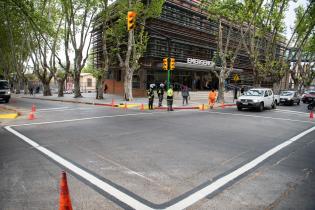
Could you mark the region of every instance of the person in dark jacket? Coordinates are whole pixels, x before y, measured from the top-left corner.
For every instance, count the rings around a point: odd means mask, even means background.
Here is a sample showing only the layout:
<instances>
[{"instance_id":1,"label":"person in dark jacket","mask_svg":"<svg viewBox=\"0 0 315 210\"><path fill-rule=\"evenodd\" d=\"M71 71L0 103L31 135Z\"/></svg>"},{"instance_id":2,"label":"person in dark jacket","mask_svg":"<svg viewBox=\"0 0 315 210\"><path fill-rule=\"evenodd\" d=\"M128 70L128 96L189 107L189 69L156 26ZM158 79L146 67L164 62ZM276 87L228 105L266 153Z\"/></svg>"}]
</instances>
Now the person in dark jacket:
<instances>
[{"instance_id":1,"label":"person in dark jacket","mask_svg":"<svg viewBox=\"0 0 315 210\"><path fill-rule=\"evenodd\" d=\"M161 107L162 105L162 103L164 95L164 85L165 84L161 83L157 91L158 96L159 100L159 102L158 106Z\"/></svg>"},{"instance_id":2,"label":"person in dark jacket","mask_svg":"<svg viewBox=\"0 0 315 210\"><path fill-rule=\"evenodd\" d=\"M183 103L182 103L184 107L186 101L186 105L188 105L189 90L187 86L185 85L183 85L182 88L181 92L182 94L183 99Z\"/></svg>"},{"instance_id":3,"label":"person in dark jacket","mask_svg":"<svg viewBox=\"0 0 315 210\"><path fill-rule=\"evenodd\" d=\"M153 110L154 95L154 91L153 87L154 89L154 84L151 84L149 90L147 91L148 99L148 106L149 110Z\"/></svg>"}]
</instances>

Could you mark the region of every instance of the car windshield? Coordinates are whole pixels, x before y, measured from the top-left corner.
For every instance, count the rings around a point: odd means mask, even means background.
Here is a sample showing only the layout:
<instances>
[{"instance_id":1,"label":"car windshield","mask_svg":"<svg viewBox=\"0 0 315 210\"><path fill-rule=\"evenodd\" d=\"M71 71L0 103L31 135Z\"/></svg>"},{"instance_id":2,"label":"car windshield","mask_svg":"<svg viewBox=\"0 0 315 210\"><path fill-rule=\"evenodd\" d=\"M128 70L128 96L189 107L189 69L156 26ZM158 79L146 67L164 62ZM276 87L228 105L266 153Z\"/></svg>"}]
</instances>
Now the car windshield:
<instances>
[{"instance_id":1,"label":"car windshield","mask_svg":"<svg viewBox=\"0 0 315 210\"><path fill-rule=\"evenodd\" d=\"M310 91L308 94L310 94L315 95L315 92L314 91Z\"/></svg>"},{"instance_id":2,"label":"car windshield","mask_svg":"<svg viewBox=\"0 0 315 210\"><path fill-rule=\"evenodd\" d=\"M280 95L283 96L289 96L293 95L293 92L284 91L283 93L282 91Z\"/></svg>"},{"instance_id":3,"label":"car windshield","mask_svg":"<svg viewBox=\"0 0 315 210\"><path fill-rule=\"evenodd\" d=\"M9 85L7 81L0 81L0 89L9 89Z\"/></svg>"},{"instance_id":4,"label":"car windshield","mask_svg":"<svg viewBox=\"0 0 315 210\"><path fill-rule=\"evenodd\" d=\"M254 89L250 90L244 93L245 96L262 96L264 92L263 90L259 90Z\"/></svg>"}]
</instances>

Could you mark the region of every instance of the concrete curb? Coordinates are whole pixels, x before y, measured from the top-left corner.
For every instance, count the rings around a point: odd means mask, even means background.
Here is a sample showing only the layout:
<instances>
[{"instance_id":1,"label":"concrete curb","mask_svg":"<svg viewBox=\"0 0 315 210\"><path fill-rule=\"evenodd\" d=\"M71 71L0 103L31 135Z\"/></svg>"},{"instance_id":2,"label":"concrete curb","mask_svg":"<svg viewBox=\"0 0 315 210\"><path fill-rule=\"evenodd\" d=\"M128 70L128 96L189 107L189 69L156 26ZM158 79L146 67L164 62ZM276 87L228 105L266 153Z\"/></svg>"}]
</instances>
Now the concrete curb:
<instances>
[{"instance_id":1,"label":"concrete curb","mask_svg":"<svg viewBox=\"0 0 315 210\"><path fill-rule=\"evenodd\" d=\"M116 108L120 108L125 109L124 104L114 104L114 105L110 103L89 102L77 101L69 100L55 99L45 98L41 98L27 97L23 96L20 98L34 99L51 101L55 101L69 103L76 103L92 105L101 106L111 107ZM201 108L199 107L203 104L198 105L200 106L183 107L179 106L177 107L173 107L173 109L178 110L196 110ZM132 108L137 107L142 105L140 104L128 104L127 102L127 107ZM167 107L156 107L153 109L162 110L167 110ZM236 104L224 104L224 107L229 107L236 106ZM216 108L220 108L223 106L221 105L217 105L213 107ZM130 107L131 106L133 107Z\"/></svg>"},{"instance_id":2,"label":"concrete curb","mask_svg":"<svg viewBox=\"0 0 315 210\"><path fill-rule=\"evenodd\" d=\"M23 114L15 109L9 108L10 107L0 106L0 109L2 109L15 112L16 113L4 114L0 114L0 119L13 119L17 118L17 117L22 115Z\"/></svg>"}]
</instances>

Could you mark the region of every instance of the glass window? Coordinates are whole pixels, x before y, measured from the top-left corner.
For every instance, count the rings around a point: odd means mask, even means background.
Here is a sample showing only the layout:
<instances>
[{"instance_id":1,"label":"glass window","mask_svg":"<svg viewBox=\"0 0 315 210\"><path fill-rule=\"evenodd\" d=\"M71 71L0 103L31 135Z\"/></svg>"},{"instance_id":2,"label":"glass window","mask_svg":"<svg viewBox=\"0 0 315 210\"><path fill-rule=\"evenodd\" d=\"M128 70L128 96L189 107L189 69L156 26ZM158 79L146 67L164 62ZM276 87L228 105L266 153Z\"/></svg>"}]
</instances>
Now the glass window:
<instances>
[{"instance_id":1,"label":"glass window","mask_svg":"<svg viewBox=\"0 0 315 210\"><path fill-rule=\"evenodd\" d=\"M93 79L89 78L87 80L87 87L92 87L92 80Z\"/></svg>"}]
</instances>

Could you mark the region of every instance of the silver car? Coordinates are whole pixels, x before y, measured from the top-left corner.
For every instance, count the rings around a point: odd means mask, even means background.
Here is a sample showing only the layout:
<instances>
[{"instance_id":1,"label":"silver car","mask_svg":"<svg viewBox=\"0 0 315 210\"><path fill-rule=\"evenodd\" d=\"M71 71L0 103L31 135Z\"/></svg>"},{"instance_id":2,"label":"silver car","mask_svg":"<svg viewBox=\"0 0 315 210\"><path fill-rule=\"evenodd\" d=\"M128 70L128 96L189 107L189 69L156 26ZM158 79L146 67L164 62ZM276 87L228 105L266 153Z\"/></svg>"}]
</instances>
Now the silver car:
<instances>
[{"instance_id":1,"label":"silver car","mask_svg":"<svg viewBox=\"0 0 315 210\"><path fill-rule=\"evenodd\" d=\"M298 106L300 103L300 98L297 92L298 91L282 91L280 94L280 106L281 104L288 105L294 105L296 103Z\"/></svg>"}]
</instances>

